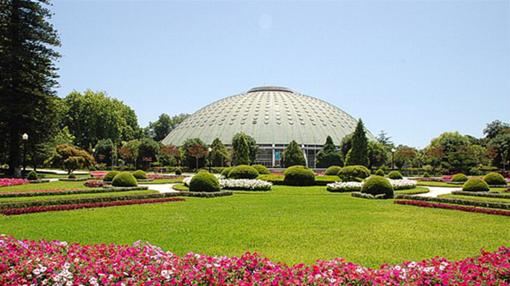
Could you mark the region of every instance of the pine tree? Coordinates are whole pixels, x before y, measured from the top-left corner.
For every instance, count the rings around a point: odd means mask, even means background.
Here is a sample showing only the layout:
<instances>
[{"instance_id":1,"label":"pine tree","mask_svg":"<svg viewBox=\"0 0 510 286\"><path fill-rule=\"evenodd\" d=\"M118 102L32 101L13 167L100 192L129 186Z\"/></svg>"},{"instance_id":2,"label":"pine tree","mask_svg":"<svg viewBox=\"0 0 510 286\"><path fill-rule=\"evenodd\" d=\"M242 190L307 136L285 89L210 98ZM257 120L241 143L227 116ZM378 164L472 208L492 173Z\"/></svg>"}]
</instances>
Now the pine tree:
<instances>
[{"instance_id":1,"label":"pine tree","mask_svg":"<svg viewBox=\"0 0 510 286\"><path fill-rule=\"evenodd\" d=\"M288 167L296 165L301 165L305 166L306 162L303 151L302 150L296 141L292 140L289 144L285 149L283 155L283 163L285 167Z\"/></svg>"},{"instance_id":2,"label":"pine tree","mask_svg":"<svg viewBox=\"0 0 510 286\"><path fill-rule=\"evenodd\" d=\"M347 155L346 161L346 165L359 165L368 166L369 162L368 161L368 141L365 132L364 126L362 120L360 119L353 134L352 141L352 146Z\"/></svg>"},{"instance_id":3,"label":"pine tree","mask_svg":"<svg viewBox=\"0 0 510 286\"><path fill-rule=\"evenodd\" d=\"M0 138L6 142L10 175L19 175L19 166L21 162L21 153L22 148L21 135L25 133L29 134L29 147L44 142L56 129L55 111L56 99L54 88L57 83L57 69L53 63L60 55L51 48L61 45L54 27L47 21L52 16L50 11L46 6L50 3L46 0L33 1L29 0L1 0L0 5L0 127Z\"/></svg>"},{"instance_id":4,"label":"pine tree","mask_svg":"<svg viewBox=\"0 0 510 286\"><path fill-rule=\"evenodd\" d=\"M317 167L320 168L326 168L334 165L338 166L342 166L343 164L342 156L340 152L341 151L337 151L332 139L329 135L326 139L326 142L323 147L322 150L317 153Z\"/></svg>"}]
</instances>

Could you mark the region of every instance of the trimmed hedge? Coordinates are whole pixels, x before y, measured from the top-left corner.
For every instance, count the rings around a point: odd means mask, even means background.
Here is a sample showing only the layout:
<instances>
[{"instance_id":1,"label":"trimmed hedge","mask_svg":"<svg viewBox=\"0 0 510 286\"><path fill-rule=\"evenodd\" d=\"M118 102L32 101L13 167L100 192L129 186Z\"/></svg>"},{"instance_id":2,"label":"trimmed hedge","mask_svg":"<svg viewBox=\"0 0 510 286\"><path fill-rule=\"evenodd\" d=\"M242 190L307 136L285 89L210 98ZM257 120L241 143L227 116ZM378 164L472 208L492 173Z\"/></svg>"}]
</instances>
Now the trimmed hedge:
<instances>
[{"instance_id":1,"label":"trimmed hedge","mask_svg":"<svg viewBox=\"0 0 510 286\"><path fill-rule=\"evenodd\" d=\"M221 173L220 173L223 177L228 178L229 176L230 171L234 168L232 167L227 167L223 169Z\"/></svg>"},{"instance_id":2,"label":"trimmed hedge","mask_svg":"<svg viewBox=\"0 0 510 286\"><path fill-rule=\"evenodd\" d=\"M138 185L136 178L130 173L128 172L122 172L117 175L116 175L112 181L112 186L117 187L134 187Z\"/></svg>"},{"instance_id":3,"label":"trimmed hedge","mask_svg":"<svg viewBox=\"0 0 510 286\"><path fill-rule=\"evenodd\" d=\"M484 176L483 180L489 185L497 185L506 186L507 184L507 183L504 177L500 174L495 172L491 172Z\"/></svg>"},{"instance_id":4,"label":"trimmed hedge","mask_svg":"<svg viewBox=\"0 0 510 286\"><path fill-rule=\"evenodd\" d=\"M402 174L398 171L391 171L388 175L389 178L393 180L398 180L403 179L403 178Z\"/></svg>"},{"instance_id":5,"label":"trimmed hedge","mask_svg":"<svg viewBox=\"0 0 510 286\"><path fill-rule=\"evenodd\" d=\"M260 175L258 178L258 179L270 182L274 185L284 185L284 176L275 174L267 174L265 175Z\"/></svg>"},{"instance_id":6,"label":"trimmed hedge","mask_svg":"<svg viewBox=\"0 0 510 286\"><path fill-rule=\"evenodd\" d=\"M489 186L486 182L481 179L477 177L473 177L464 183L463 188L462 190L468 192L487 192L490 190Z\"/></svg>"},{"instance_id":7,"label":"trimmed hedge","mask_svg":"<svg viewBox=\"0 0 510 286\"><path fill-rule=\"evenodd\" d=\"M487 192L475 192L457 191L452 191L451 194L458 195L469 196L480 197L495 198L499 198L510 199L510 194L508 193Z\"/></svg>"},{"instance_id":8,"label":"trimmed hedge","mask_svg":"<svg viewBox=\"0 0 510 286\"><path fill-rule=\"evenodd\" d=\"M465 182L469 179L468 178L465 174L461 173L456 173L458 174L453 175L451 179L452 182Z\"/></svg>"},{"instance_id":9,"label":"trimmed hedge","mask_svg":"<svg viewBox=\"0 0 510 286\"><path fill-rule=\"evenodd\" d=\"M138 170L132 173L132 175L136 178L134 179L146 180L148 178L146 173L142 170Z\"/></svg>"},{"instance_id":10,"label":"trimmed hedge","mask_svg":"<svg viewBox=\"0 0 510 286\"><path fill-rule=\"evenodd\" d=\"M256 169L258 173L262 175L263 174L271 174L271 172L266 166L259 164L255 164L257 165L252 165L252 167Z\"/></svg>"},{"instance_id":11,"label":"trimmed hedge","mask_svg":"<svg viewBox=\"0 0 510 286\"><path fill-rule=\"evenodd\" d=\"M110 171L112 172L108 172L103 178L103 182L104 181L110 182L113 181L114 177L120 173L119 171Z\"/></svg>"},{"instance_id":12,"label":"trimmed hedge","mask_svg":"<svg viewBox=\"0 0 510 286\"><path fill-rule=\"evenodd\" d=\"M334 183L340 181L340 179L338 176L334 175L328 175L324 176L315 176L315 185L326 186L327 184Z\"/></svg>"},{"instance_id":13,"label":"trimmed hedge","mask_svg":"<svg viewBox=\"0 0 510 286\"><path fill-rule=\"evenodd\" d=\"M294 186L311 186L315 185L315 175L312 170L300 165L298 165L287 168L284 173L284 184Z\"/></svg>"},{"instance_id":14,"label":"trimmed hedge","mask_svg":"<svg viewBox=\"0 0 510 286\"><path fill-rule=\"evenodd\" d=\"M181 196L193 197L206 198L211 198L218 197L229 196L233 195L233 192L229 191L225 191L221 190L223 191L213 192L190 192L192 191L187 192L183 192L177 193Z\"/></svg>"},{"instance_id":15,"label":"trimmed hedge","mask_svg":"<svg viewBox=\"0 0 510 286\"><path fill-rule=\"evenodd\" d=\"M181 175L183 171L182 170L180 167L176 167L174 170L175 175Z\"/></svg>"},{"instance_id":16,"label":"trimmed hedge","mask_svg":"<svg viewBox=\"0 0 510 286\"><path fill-rule=\"evenodd\" d=\"M192 192L219 192L220 190L220 184L218 178L214 175L210 173L206 172L199 172L199 173L192 177L192 178L189 185L189 191Z\"/></svg>"},{"instance_id":17,"label":"trimmed hedge","mask_svg":"<svg viewBox=\"0 0 510 286\"><path fill-rule=\"evenodd\" d=\"M253 167L248 165L240 165L233 167L229 174L228 178L237 179L256 179L259 175L258 171Z\"/></svg>"},{"instance_id":18,"label":"trimmed hedge","mask_svg":"<svg viewBox=\"0 0 510 286\"><path fill-rule=\"evenodd\" d=\"M106 188L100 188L77 190L52 190L40 192L36 191L14 192L0 192L0 198L13 197L25 197L46 196L60 195L83 194L103 193L118 192L123 192L141 190L147 190L147 187L127 187L119 188L108 187Z\"/></svg>"},{"instance_id":19,"label":"trimmed hedge","mask_svg":"<svg viewBox=\"0 0 510 286\"><path fill-rule=\"evenodd\" d=\"M342 181L346 182L353 181L357 181L359 182L366 178L370 176L370 172L369 169L364 166L358 165L354 165L352 166L348 166L341 168L337 175L339 176Z\"/></svg>"},{"instance_id":20,"label":"trimmed hedge","mask_svg":"<svg viewBox=\"0 0 510 286\"><path fill-rule=\"evenodd\" d=\"M39 178L38 179L38 175L35 171L31 170L33 171L30 171L26 177L27 180L38 180Z\"/></svg>"},{"instance_id":21,"label":"trimmed hedge","mask_svg":"<svg viewBox=\"0 0 510 286\"><path fill-rule=\"evenodd\" d=\"M450 198L433 197L429 197L410 195L397 195L396 197L397 199L416 200L435 202L446 203L458 205L462 205L480 207L499 209L503 209L510 210L510 203L489 202L481 201L475 201L462 199Z\"/></svg>"},{"instance_id":22,"label":"trimmed hedge","mask_svg":"<svg viewBox=\"0 0 510 286\"><path fill-rule=\"evenodd\" d=\"M326 169L324 174L327 175L337 175L342 168L343 167L334 165L332 166L331 166Z\"/></svg>"},{"instance_id":23,"label":"trimmed hedge","mask_svg":"<svg viewBox=\"0 0 510 286\"><path fill-rule=\"evenodd\" d=\"M379 196L386 199L393 198L394 194L394 189L390 182L385 178L381 176L374 175L365 180L363 184L361 189L361 193L366 194L373 195L376 199Z\"/></svg>"},{"instance_id":24,"label":"trimmed hedge","mask_svg":"<svg viewBox=\"0 0 510 286\"><path fill-rule=\"evenodd\" d=\"M494 209L488 209L470 206L459 205L455 205L442 203L437 203L425 201L417 200L395 200L394 202L395 204L408 205L423 207L436 208L456 210L464 211L469 212L489 214L499 215L510 216L510 211L506 210Z\"/></svg>"}]
</instances>

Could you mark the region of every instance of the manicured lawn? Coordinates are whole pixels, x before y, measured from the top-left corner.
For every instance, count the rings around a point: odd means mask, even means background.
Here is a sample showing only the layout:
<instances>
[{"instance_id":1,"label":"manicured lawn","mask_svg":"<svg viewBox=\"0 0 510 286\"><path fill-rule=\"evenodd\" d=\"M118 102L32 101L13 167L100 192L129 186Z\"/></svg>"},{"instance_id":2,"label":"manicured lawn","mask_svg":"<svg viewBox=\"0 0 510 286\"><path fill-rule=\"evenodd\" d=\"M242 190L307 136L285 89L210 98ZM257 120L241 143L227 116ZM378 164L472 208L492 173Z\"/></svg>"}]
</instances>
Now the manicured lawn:
<instances>
[{"instance_id":1,"label":"manicured lawn","mask_svg":"<svg viewBox=\"0 0 510 286\"><path fill-rule=\"evenodd\" d=\"M106 197L117 196L121 197L125 196L158 193L157 191L145 190L135 190L137 191L113 192L97 193L81 194L59 195L42 196L24 197L16 197L0 198L0 207L3 203L18 202L22 202L43 201L53 200L66 199L87 198L100 197Z\"/></svg>"},{"instance_id":2,"label":"manicured lawn","mask_svg":"<svg viewBox=\"0 0 510 286\"><path fill-rule=\"evenodd\" d=\"M19 192L37 190L46 190L69 189L86 189L89 187L84 186L84 181L79 182L59 181L54 182L44 183L31 184L27 184L15 186L4 187L0 187L0 192Z\"/></svg>"},{"instance_id":3,"label":"manicured lawn","mask_svg":"<svg viewBox=\"0 0 510 286\"><path fill-rule=\"evenodd\" d=\"M443 187L447 187L458 188L462 188L462 184L452 184L444 182L428 181L417 181L417 185L420 186L424 186Z\"/></svg>"},{"instance_id":4,"label":"manicured lawn","mask_svg":"<svg viewBox=\"0 0 510 286\"><path fill-rule=\"evenodd\" d=\"M213 255L239 255L246 251L256 251L277 261L310 263L317 259L327 259L339 257L369 266L376 266L384 262L395 263L405 260L415 260L443 255L451 260L478 254L481 247L492 250L510 241L510 217L469 213L457 211L395 205L392 200L372 200L353 198L347 193L329 193L322 187L298 187L274 186L272 192L249 192L237 193L233 196L209 199L189 198L178 204L169 204L140 205L32 214L8 217L0 215L0 228L2 232L19 238L42 239L55 239L85 243L112 242L130 244L138 240L145 240L181 255L191 251Z\"/></svg>"}]
</instances>

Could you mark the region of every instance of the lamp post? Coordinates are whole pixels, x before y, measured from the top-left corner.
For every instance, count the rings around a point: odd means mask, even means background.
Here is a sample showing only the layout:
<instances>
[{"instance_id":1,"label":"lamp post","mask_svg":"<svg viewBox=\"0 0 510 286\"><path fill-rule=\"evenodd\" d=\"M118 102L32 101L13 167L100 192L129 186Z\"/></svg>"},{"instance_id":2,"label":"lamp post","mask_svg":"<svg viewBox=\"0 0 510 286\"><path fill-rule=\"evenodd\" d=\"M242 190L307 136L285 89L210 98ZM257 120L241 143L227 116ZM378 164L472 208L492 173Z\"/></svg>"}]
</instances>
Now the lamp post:
<instances>
[{"instance_id":1,"label":"lamp post","mask_svg":"<svg viewBox=\"0 0 510 286\"><path fill-rule=\"evenodd\" d=\"M211 173L211 154L212 148L210 147L208 147L208 153L209 169L209 173Z\"/></svg>"},{"instance_id":2,"label":"lamp post","mask_svg":"<svg viewBox=\"0 0 510 286\"><path fill-rule=\"evenodd\" d=\"M26 169L26 148L27 150L26 144L29 138L28 134L26 133L24 133L23 135L22 133L23 150L23 173L25 173Z\"/></svg>"},{"instance_id":3,"label":"lamp post","mask_svg":"<svg viewBox=\"0 0 510 286\"><path fill-rule=\"evenodd\" d=\"M393 148L391 149L392 155L392 170L396 169L395 168L394 158L394 154L396 150L397 149Z\"/></svg>"}]
</instances>

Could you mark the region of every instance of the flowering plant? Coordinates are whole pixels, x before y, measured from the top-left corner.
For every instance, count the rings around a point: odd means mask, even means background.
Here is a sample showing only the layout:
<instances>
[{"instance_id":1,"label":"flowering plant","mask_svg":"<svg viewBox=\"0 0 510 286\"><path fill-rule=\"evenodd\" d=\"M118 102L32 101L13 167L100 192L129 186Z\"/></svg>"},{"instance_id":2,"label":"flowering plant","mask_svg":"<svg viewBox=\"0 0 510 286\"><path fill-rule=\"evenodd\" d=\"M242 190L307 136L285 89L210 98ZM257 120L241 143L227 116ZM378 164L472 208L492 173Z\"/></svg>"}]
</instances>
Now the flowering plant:
<instances>
[{"instance_id":1,"label":"flowering plant","mask_svg":"<svg viewBox=\"0 0 510 286\"><path fill-rule=\"evenodd\" d=\"M27 183L29 183L29 181L25 179L9 178L0 178L0 187L10 186L26 184Z\"/></svg>"},{"instance_id":2,"label":"flowering plant","mask_svg":"<svg viewBox=\"0 0 510 286\"><path fill-rule=\"evenodd\" d=\"M108 172L106 171L90 171L90 175L95 178L100 179L104 177Z\"/></svg>"},{"instance_id":3,"label":"flowering plant","mask_svg":"<svg viewBox=\"0 0 510 286\"><path fill-rule=\"evenodd\" d=\"M297 264L292 266L272 261L257 254L246 253L239 257L209 256L190 253L181 257L146 243L136 242L131 246L110 244L86 245L56 241L44 241L18 240L9 236L0 236L0 285L7 285L242 285L510 285L510 247L501 247L493 252L481 251L480 256L453 261L438 257L417 262L406 262L396 265L383 264L379 269L373 269L349 262L341 258L325 261L318 261L311 265Z\"/></svg>"},{"instance_id":4,"label":"flowering plant","mask_svg":"<svg viewBox=\"0 0 510 286\"><path fill-rule=\"evenodd\" d=\"M336 182L334 183L327 184L327 190L331 192L359 192L363 186L364 182ZM391 184L395 190L400 190L411 189L416 188L417 182L413 180L406 179L402 179L396 180L388 179Z\"/></svg>"},{"instance_id":5,"label":"flowering plant","mask_svg":"<svg viewBox=\"0 0 510 286\"><path fill-rule=\"evenodd\" d=\"M404 179L395 180L389 179L390 182L394 189L395 190L400 190L411 189L416 188L417 184L418 183L414 180Z\"/></svg>"},{"instance_id":6,"label":"flowering plant","mask_svg":"<svg viewBox=\"0 0 510 286\"><path fill-rule=\"evenodd\" d=\"M493 209L483 208L471 206L442 203L438 203L426 201L416 200L395 200L394 203L404 205L412 205L422 207L437 208L457 210L469 212L489 214L508 216L510 216L510 210Z\"/></svg>"},{"instance_id":7,"label":"flowering plant","mask_svg":"<svg viewBox=\"0 0 510 286\"><path fill-rule=\"evenodd\" d=\"M84 185L87 187L94 188L101 187L105 186L105 184L103 180L89 180L84 183Z\"/></svg>"},{"instance_id":8,"label":"flowering plant","mask_svg":"<svg viewBox=\"0 0 510 286\"><path fill-rule=\"evenodd\" d=\"M272 183L266 181L254 179L221 179L220 182L221 188L225 189L248 190L266 191L271 189L272 185Z\"/></svg>"}]
</instances>

